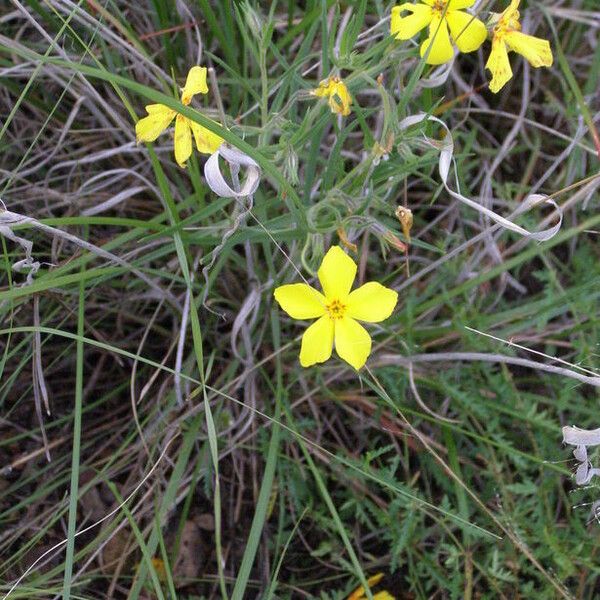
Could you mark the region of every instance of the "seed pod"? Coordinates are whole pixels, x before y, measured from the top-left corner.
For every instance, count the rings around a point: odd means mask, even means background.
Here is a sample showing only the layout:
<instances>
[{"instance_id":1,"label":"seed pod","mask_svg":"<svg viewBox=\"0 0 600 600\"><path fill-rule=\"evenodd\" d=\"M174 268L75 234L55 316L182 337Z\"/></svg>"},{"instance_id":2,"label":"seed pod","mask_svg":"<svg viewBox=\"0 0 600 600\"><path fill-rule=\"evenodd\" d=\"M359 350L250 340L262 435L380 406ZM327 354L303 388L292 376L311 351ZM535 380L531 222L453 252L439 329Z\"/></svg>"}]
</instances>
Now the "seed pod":
<instances>
[{"instance_id":1,"label":"seed pod","mask_svg":"<svg viewBox=\"0 0 600 600\"><path fill-rule=\"evenodd\" d=\"M407 208L402 206L398 206L395 212L395 214L399 221L401 225L403 233L409 244L411 240L410 234L413 224L413 218L412 211Z\"/></svg>"}]
</instances>

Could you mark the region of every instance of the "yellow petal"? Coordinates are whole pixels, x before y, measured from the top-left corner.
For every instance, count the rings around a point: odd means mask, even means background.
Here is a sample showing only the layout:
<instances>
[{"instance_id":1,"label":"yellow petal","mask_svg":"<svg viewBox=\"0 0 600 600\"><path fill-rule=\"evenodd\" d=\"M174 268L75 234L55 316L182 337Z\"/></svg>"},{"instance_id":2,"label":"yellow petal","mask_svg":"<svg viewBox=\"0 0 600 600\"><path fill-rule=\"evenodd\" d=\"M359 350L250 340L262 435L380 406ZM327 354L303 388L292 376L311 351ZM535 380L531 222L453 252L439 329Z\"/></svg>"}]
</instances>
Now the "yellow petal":
<instances>
[{"instance_id":1,"label":"yellow petal","mask_svg":"<svg viewBox=\"0 0 600 600\"><path fill-rule=\"evenodd\" d=\"M333 349L334 331L334 321L327 316L322 316L306 330L302 338L300 357L300 362L303 367L308 367L315 364L324 362L330 358Z\"/></svg>"},{"instance_id":2,"label":"yellow petal","mask_svg":"<svg viewBox=\"0 0 600 600\"><path fill-rule=\"evenodd\" d=\"M274 290L274 297L282 309L290 316L295 319L310 319L319 317L325 314L326 310L325 303L326 305L325 297L320 292L308 285L303 283L282 285Z\"/></svg>"},{"instance_id":3,"label":"yellow petal","mask_svg":"<svg viewBox=\"0 0 600 600\"><path fill-rule=\"evenodd\" d=\"M501 19L507 23L514 19L519 19L518 7L519 9L520 0L511 0L509 6L503 11L501 15Z\"/></svg>"},{"instance_id":4,"label":"yellow petal","mask_svg":"<svg viewBox=\"0 0 600 600\"><path fill-rule=\"evenodd\" d=\"M492 75L492 80L490 81L489 88L493 93L497 93L512 77L512 72L507 50L504 42L495 38L492 42L492 49L485 66L489 69Z\"/></svg>"},{"instance_id":5,"label":"yellow petal","mask_svg":"<svg viewBox=\"0 0 600 600\"><path fill-rule=\"evenodd\" d=\"M377 593L373 595L373 600L395 600L395 597L390 594L387 590L383 590L383 591Z\"/></svg>"},{"instance_id":6,"label":"yellow petal","mask_svg":"<svg viewBox=\"0 0 600 600\"><path fill-rule=\"evenodd\" d=\"M331 77L320 82L319 87L311 91L311 94L318 97L324 97L328 98L328 103L332 112L338 114L345 116L349 115L351 111L350 106L352 102L352 98L344 82L338 77Z\"/></svg>"},{"instance_id":7,"label":"yellow petal","mask_svg":"<svg viewBox=\"0 0 600 600\"><path fill-rule=\"evenodd\" d=\"M329 97L332 92L335 83L333 79L329 78L328 79L321 81L318 87L311 91L311 94L317 97Z\"/></svg>"},{"instance_id":8,"label":"yellow petal","mask_svg":"<svg viewBox=\"0 0 600 600\"><path fill-rule=\"evenodd\" d=\"M446 2L448 5L448 10L454 10L468 8L472 6L475 2L475 0L449 0Z\"/></svg>"},{"instance_id":9,"label":"yellow petal","mask_svg":"<svg viewBox=\"0 0 600 600\"><path fill-rule=\"evenodd\" d=\"M193 121L188 120L192 130L198 151L205 154L213 154L224 141L221 137Z\"/></svg>"},{"instance_id":10,"label":"yellow petal","mask_svg":"<svg viewBox=\"0 0 600 600\"><path fill-rule=\"evenodd\" d=\"M365 363L371 351L371 339L367 331L356 320L346 317L335 320L335 346L337 354L357 370L361 368Z\"/></svg>"},{"instance_id":11,"label":"yellow petal","mask_svg":"<svg viewBox=\"0 0 600 600\"><path fill-rule=\"evenodd\" d=\"M145 106L145 109L149 115L156 115L177 112L164 105L160 104L151 104Z\"/></svg>"},{"instance_id":12,"label":"yellow petal","mask_svg":"<svg viewBox=\"0 0 600 600\"><path fill-rule=\"evenodd\" d=\"M352 99L345 84L339 81L334 84L332 91L329 97L329 105L333 113L337 113L347 117L351 113L350 107Z\"/></svg>"},{"instance_id":13,"label":"yellow petal","mask_svg":"<svg viewBox=\"0 0 600 600\"><path fill-rule=\"evenodd\" d=\"M478 49L485 40L487 36L487 31L486 27L482 21L465 12L457 10L452 10L447 12L446 20L449 26L451 35L459 50L464 53L471 52Z\"/></svg>"},{"instance_id":14,"label":"yellow petal","mask_svg":"<svg viewBox=\"0 0 600 600\"><path fill-rule=\"evenodd\" d=\"M135 127L136 135L137 142L152 142L168 127L173 118L176 113L175 111L161 104L156 104L145 106L148 116L141 119L137 122Z\"/></svg>"},{"instance_id":15,"label":"yellow petal","mask_svg":"<svg viewBox=\"0 0 600 600\"><path fill-rule=\"evenodd\" d=\"M390 32L397 40L405 40L409 39L428 25L432 18L432 12L430 7L425 4L414 4L406 3L392 8L391 19ZM412 14L404 17L400 15L403 11L407 11Z\"/></svg>"},{"instance_id":16,"label":"yellow petal","mask_svg":"<svg viewBox=\"0 0 600 600\"><path fill-rule=\"evenodd\" d=\"M548 41L540 38L522 33L518 31L510 31L505 34L504 39L508 47L512 50L526 58L533 67L550 67L553 63L553 57L550 45Z\"/></svg>"},{"instance_id":17,"label":"yellow petal","mask_svg":"<svg viewBox=\"0 0 600 600\"><path fill-rule=\"evenodd\" d=\"M361 584L346 600L364 600L365 589ZM367 583L369 588L373 587L384 577L384 573L379 573L367 579Z\"/></svg>"},{"instance_id":18,"label":"yellow petal","mask_svg":"<svg viewBox=\"0 0 600 600\"><path fill-rule=\"evenodd\" d=\"M430 6L442 5L442 7L448 6L448 10L453 10L467 8L472 6L475 2L475 0L422 0L420 1Z\"/></svg>"},{"instance_id":19,"label":"yellow petal","mask_svg":"<svg viewBox=\"0 0 600 600\"><path fill-rule=\"evenodd\" d=\"M348 295L353 284L357 269L355 262L338 246L334 246L329 249L324 258L318 271L318 276L325 295L328 301L337 300L344 301Z\"/></svg>"},{"instance_id":20,"label":"yellow petal","mask_svg":"<svg viewBox=\"0 0 600 600\"><path fill-rule=\"evenodd\" d=\"M366 583L370 586L368 587L373 587L384 577L384 573L377 573L369 578Z\"/></svg>"},{"instance_id":21,"label":"yellow petal","mask_svg":"<svg viewBox=\"0 0 600 600\"><path fill-rule=\"evenodd\" d=\"M206 94L208 92L208 88L206 80L207 78L207 71L206 67L195 66L190 69L188 74L184 88L182 90L181 100L183 104L188 105L195 94L200 93Z\"/></svg>"},{"instance_id":22,"label":"yellow petal","mask_svg":"<svg viewBox=\"0 0 600 600\"><path fill-rule=\"evenodd\" d=\"M445 10L451 10L462 9L470 7L475 3L475 0L422 0L420 1L432 7L439 6L443 9L447 6L449 7Z\"/></svg>"},{"instance_id":23,"label":"yellow petal","mask_svg":"<svg viewBox=\"0 0 600 600\"><path fill-rule=\"evenodd\" d=\"M420 51L421 58L425 56L428 49L431 48L425 63L435 65L443 64L452 59L454 52L450 40L446 20L434 15L429 26L429 37L421 44Z\"/></svg>"},{"instance_id":24,"label":"yellow petal","mask_svg":"<svg viewBox=\"0 0 600 600\"><path fill-rule=\"evenodd\" d=\"M188 120L179 113L176 118L174 144L175 158L180 167L184 167L186 162L192 153L192 136Z\"/></svg>"},{"instance_id":25,"label":"yellow petal","mask_svg":"<svg viewBox=\"0 0 600 600\"><path fill-rule=\"evenodd\" d=\"M389 317L397 304L398 296L397 292L376 282L370 282L351 292L348 298L347 316L358 320L375 323L383 321Z\"/></svg>"}]
</instances>

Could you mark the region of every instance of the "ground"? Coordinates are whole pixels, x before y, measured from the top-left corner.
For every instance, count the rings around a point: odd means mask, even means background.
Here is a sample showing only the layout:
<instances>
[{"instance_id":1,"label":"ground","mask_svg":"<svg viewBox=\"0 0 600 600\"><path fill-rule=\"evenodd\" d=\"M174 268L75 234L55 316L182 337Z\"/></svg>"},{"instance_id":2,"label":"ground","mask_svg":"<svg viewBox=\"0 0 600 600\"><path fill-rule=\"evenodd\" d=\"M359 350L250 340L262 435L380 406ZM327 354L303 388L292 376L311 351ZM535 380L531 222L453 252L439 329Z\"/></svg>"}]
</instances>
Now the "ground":
<instances>
[{"instance_id":1,"label":"ground","mask_svg":"<svg viewBox=\"0 0 600 600\"><path fill-rule=\"evenodd\" d=\"M599 209L600 14L595 0L520 3L521 30L550 42L552 66L532 66L516 51L508 54L513 76L498 93L490 92L488 62L497 16L509 3L484 0L463 9L486 25L488 40L436 67L418 52L428 29L395 40L390 33L393 2L324 0L266 2L191 0L118 1L14 0L0 7L0 472L0 592L5 599L346 598L380 572L384 577L353 597L434 598L596 598L599 592L598 525L590 505L600 498L594 479L577 486L573 447L562 444L562 426L597 429L600 309ZM330 248L337 247L358 266L354 287L373 281L399 294L389 316L364 325L373 345L340 350L327 359L334 339L316 336L316 364L301 366L299 356L310 318L296 318L273 295L283 285L307 283L321 290L317 271ZM181 96L191 68L207 84ZM336 323L344 320L345 300L334 296ZM454 4L436 3L442 23Z\"/></svg>"}]
</instances>

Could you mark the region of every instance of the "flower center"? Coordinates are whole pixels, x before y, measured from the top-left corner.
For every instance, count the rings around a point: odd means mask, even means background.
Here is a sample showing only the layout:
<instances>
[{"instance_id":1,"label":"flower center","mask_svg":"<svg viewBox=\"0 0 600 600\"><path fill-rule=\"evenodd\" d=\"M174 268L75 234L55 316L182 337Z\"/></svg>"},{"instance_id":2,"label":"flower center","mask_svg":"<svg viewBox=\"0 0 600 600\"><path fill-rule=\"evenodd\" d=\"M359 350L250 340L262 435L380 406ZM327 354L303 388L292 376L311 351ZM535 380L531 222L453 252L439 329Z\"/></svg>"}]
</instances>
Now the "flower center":
<instances>
[{"instance_id":1,"label":"flower center","mask_svg":"<svg viewBox=\"0 0 600 600\"><path fill-rule=\"evenodd\" d=\"M441 17L447 4L449 3L449 0L435 0L433 5L432 8L432 12L436 13L437 15Z\"/></svg>"},{"instance_id":2,"label":"flower center","mask_svg":"<svg viewBox=\"0 0 600 600\"><path fill-rule=\"evenodd\" d=\"M347 308L347 306L338 300L336 299L327 304L326 308L331 319L339 319L343 318Z\"/></svg>"},{"instance_id":3,"label":"flower center","mask_svg":"<svg viewBox=\"0 0 600 600\"><path fill-rule=\"evenodd\" d=\"M514 31L521 31L521 26L519 20L519 11L511 11L503 14L496 25L493 29L494 38L502 38L507 32Z\"/></svg>"}]
</instances>

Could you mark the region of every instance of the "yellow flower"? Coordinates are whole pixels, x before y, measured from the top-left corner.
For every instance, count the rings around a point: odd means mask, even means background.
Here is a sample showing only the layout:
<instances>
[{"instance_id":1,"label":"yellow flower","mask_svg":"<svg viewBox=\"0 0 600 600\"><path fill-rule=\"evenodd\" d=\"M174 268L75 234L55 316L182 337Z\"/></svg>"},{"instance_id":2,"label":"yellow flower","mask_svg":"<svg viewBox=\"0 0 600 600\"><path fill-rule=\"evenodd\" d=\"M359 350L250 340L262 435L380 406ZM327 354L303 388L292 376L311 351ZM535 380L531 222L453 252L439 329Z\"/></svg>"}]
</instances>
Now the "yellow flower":
<instances>
[{"instance_id":1,"label":"yellow flower","mask_svg":"<svg viewBox=\"0 0 600 600\"><path fill-rule=\"evenodd\" d=\"M407 40L429 25L428 37L421 45L419 54L423 57L430 49L426 64L436 65L443 64L452 59L454 53L450 39L450 35L460 52L467 53L478 49L487 37L487 31L483 22L460 9L468 8L474 4L475 0L423 0L417 4L405 3L393 8L391 15L391 33L397 40ZM410 12L408 16L400 16L405 11Z\"/></svg>"},{"instance_id":2,"label":"yellow flower","mask_svg":"<svg viewBox=\"0 0 600 600\"><path fill-rule=\"evenodd\" d=\"M169 126L174 117L176 117L174 142L174 151L176 160L180 167L184 167L192 152L192 131L199 153L211 154L215 152L223 141L221 137L164 105L160 104L152 104L145 107L148 115L137 122L135 129L137 142L152 142ZM207 72L206 67L193 66L189 72L181 96L181 102L188 107L194 95L200 93L205 94L209 91L206 80Z\"/></svg>"},{"instance_id":3,"label":"yellow flower","mask_svg":"<svg viewBox=\"0 0 600 600\"><path fill-rule=\"evenodd\" d=\"M320 82L319 87L310 92L311 94L318 97L328 98L328 103L332 113L340 114L347 117L351 111L350 106L352 103L352 99L346 86L340 78L334 76Z\"/></svg>"},{"instance_id":4,"label":"yellow flower","mask_svg":"<svg viewBox=\"0 0 600 600\"><path fill-rule=\"evenodd\" d=\"M365 590L363 586L359 586L346 600L366 600ZM373 594L373 600L395 600L395 597L390 594L387 590L384 590ZM375 587L381 580L384 576L384 573L378 573L367 580L369 588Z\"/></svg>"},{"instance_id":5,"label":"yellow flower","mask_svg":"<svg viewBox=\"0 0 600 600\"><path fill-rule=\"evenodd\" d=\"M397 302L398 293L375 282L370 282L351 292L357 269L355 262L338 246L333 246L326 254L318 271L318 277L323 289L324 294L304 283L279 286L274 292L275 298L283 310L294 319L319 319L309 327L303 334L300 355L300 364L305 367L324 362L330 358L334 344L337 354L357 370L364 365L371 350L371 339L368 333L357 321L362 321L374 323L381 322L390 316Z\"/></svg>"},{"instance_id":6,"label":"yellow flower","mask_svg":"<svg viewBox=\"0 0 600 600\"><path fill-rule=\"evenodd\" d=\"M520 31L519 15L518 8L521 0L512 0L509 6L500 15L496 15L492 20L493 26L492 50L485 67L493 74L489 87L493 93L497 93L513 76L507 52L511 50L525 57L533 67L550 67L553 63L553 57L549 42L540 38L525 34Z\"/></svg>"}]
</instances>

